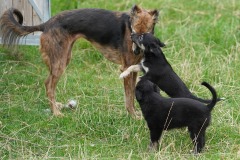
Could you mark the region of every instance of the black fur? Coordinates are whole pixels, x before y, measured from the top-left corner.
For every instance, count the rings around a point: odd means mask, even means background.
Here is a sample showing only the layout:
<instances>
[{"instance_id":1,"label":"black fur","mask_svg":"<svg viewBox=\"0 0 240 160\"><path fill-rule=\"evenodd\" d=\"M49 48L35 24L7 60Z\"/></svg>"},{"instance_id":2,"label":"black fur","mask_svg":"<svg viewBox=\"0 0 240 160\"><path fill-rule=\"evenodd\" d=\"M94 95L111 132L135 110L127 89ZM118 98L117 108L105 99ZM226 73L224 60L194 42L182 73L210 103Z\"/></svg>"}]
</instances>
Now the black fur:
<instances>
[{"instance_id":1,"label":"black fur","mask_svg":"<svg viewBox=\"0 0 240 160\"><path fill-rule=\"evenodd\" d=\"M185 84L181 79L174 71L171 66L168 62L160 47L166 46L159 39L154 37L151 33L145 33L143 34L132 34L131 37L134 43L140 47L144 52L144 58L141 64L140 63L142 70L145 74L142 78L143 79L147 79L158 85L159 88L167 93L170 97L174 98L181 97L189 98L197 100L201 102L208 103L212 101L210 100L205 100L197 97L191 93ZM148 71L145 70L144 67L148 67ZM219 98L218 101L220 100Z\"/></svg>"},{"instance_id":2,"label":"black fur","mask_svg":"<svg viewBox=\"0 0 240 160\"><path fill-rule=\"evenodd\" d=\"M144 117L147 122L150 132L150 136L151 140L150 147L154 147L158 148L158 142L160 138L163 131L164 130L183 127L188 127L189 133L190 131L190 136L193 141L194 145L194 153L199 153L203 148L205 144L205 131L210 122L211 116L211 110L215 105L217 101L217 96L216 92L208 83L204 82L201 84L208 88L211 92L213 96L212 102L207 105L196 100L191 99L187 98L165 98L160 95L159 89L157 85L153 83L146 79L141 79L137 84L135 94L138 102L140 106Z\"/></svg>"},{"instance_id":3,"label":"black fur","mask_svg":"<svg viewBox=\"0 0 240 160\"><path fill-rule=\"evenodd\" d=\"M93 41L97 42L102 45L107 45L114 46L114 48L118 48L123 44L126 26L128 24L130 16L124 13L117 17L115 12L109 11L110 10L96 9L80 9L76 10L66 11L61 14L56 16L57 17L52 17L58 19L58 21L54 21L54 25L63 28L73 35L78 34L84 34L85 36L90 42Z\"/></svg>"}]
</instances>

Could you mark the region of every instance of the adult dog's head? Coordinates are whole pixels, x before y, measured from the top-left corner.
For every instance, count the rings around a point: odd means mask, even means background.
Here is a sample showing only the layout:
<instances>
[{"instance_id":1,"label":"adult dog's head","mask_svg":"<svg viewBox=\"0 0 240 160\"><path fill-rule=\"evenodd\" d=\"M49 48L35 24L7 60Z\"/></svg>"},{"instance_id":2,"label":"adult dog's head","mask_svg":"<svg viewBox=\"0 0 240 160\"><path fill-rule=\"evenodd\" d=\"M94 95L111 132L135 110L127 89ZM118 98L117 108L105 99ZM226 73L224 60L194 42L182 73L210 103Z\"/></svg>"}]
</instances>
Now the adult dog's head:
<instances>
[{"instance_id":1,"label":"adult dog's head","mask_svg":"<svg viewBox=\"0 0 240 160\"><path fill-rule=\"evenodd\" d=\"M156 10L146 10L136 5L134 5L131 10L130 18L131 26L133 33L144 33L149 32L154 33L154 28L156 23L157 23L159 12Z\"/></svg>"},{"instance_id":2,"label":"adult dog's head","mask_svg":"<svg viewBox=\"0 0 240 160\"><path fill-rule=\"evenodd\" d=\"M133 33L138 33L138 34L150 32L150 33L154 33L154 29L155 25L156 24L158 19L159 13L157 10L146 10L136 5L134 5L131 10L130 17L130 21L132 32ZM134 44L132 49L133 51L136 55L140 53L140 49Z\"/></svg>"},{"instance_id":3,"label":"adult dog's head","mask_svg":"<svg viewBox=\"0 0 240 160\"><path fill-rule=\"evenodd\" d=\"M145 52L147 53L149 52L155 54L156 56L160 53L162 53L160 47L164 47L166 45L157 38L153 36L154 35L150 33L146 33L140 34L132 33L131 36L132 41L141 49Z\"/></svg>"},{"instance_id":4,"label":"adult dog's head","mask_svg":"<svg viewBox=\"0 0 240 160\"><path fill-rule=\"evenodd\" d=\"M137 83L135 91L135 94L137 101L143 101L145 97L146 98L148 96L152 96L153 93L156 93L160 95L160 90L158 86L150 81L146 79L142 79Z\"/></svg>"}]
</instances>

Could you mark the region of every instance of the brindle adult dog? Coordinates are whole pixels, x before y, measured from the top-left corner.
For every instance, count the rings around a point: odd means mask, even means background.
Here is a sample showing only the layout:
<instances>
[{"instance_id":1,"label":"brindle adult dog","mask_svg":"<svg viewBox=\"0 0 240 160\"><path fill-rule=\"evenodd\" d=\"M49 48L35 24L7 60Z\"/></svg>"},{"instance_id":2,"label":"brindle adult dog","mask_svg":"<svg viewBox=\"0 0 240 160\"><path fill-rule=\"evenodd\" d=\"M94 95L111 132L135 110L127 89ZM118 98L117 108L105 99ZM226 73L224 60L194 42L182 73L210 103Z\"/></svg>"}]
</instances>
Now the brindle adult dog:
<instances>
[{"instance_id":1,"label":"brindle adult dog","mask_svg":"<svg viewBox=\"0 0 240 160\"><path fill-rule=\"evenodd\" d=\"M12 8L5 12L0 19L0 33L3 43L8 46L18 43L19 38L27 35L35 31L42 31L40 39L40 49L42 57L49 69L49 75L45 82L46 92L50 103L51 109L54 115L62 115L55 97L56 86L59 79L71 59L71 52L74 42L79 38L85 38L90 42L109 60L122 66L122 70L124 70L131 65L136 64L139 62L142 56L133 54L133 47L135 52L138 51L131 41L130 35L133 30L136 33L153 32L158 16L158 10L152 10L148 11L137 6L133 6L131 13L123 12L118 12L100 9L82 9L66 11L62 12L48 20L47 22L36 26L23 26L23 16L19 10ZM135 73L124 80L125 98L125 105L128 112L134 115L135 111L134 104L134 91L137 74ZM13 17L16 16L18 20Z\"/></svg>"}]
</instances>

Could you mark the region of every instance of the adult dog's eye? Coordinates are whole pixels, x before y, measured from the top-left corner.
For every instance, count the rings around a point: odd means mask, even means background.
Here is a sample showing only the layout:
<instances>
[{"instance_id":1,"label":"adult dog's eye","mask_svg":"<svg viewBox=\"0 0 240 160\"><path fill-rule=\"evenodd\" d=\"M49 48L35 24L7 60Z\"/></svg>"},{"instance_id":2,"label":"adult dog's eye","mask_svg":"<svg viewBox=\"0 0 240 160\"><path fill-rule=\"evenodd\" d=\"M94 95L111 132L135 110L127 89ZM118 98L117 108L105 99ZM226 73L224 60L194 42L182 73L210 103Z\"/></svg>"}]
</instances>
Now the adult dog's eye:
<instances>
[{"instance_id":1,"label":"adult dog's eye","mask_svg":"<svg viewBox=\"0 0 240 160\"><path fill-rule=\"evenodd\" d=\"M139 41L142 41L143 39L143 35L139 36Z\"/></svg>"}]
</instances>

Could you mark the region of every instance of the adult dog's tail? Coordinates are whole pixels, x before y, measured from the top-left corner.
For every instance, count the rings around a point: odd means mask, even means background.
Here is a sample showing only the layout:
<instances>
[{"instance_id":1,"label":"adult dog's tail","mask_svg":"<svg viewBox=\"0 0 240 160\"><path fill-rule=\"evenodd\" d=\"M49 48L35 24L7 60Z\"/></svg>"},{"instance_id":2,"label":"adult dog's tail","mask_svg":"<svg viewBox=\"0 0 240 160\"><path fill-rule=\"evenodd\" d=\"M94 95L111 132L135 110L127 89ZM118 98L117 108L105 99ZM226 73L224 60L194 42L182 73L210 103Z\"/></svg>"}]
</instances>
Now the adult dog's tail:
<instances>
[{"instance_id":1,"label":"adult dog's tail","mask_svg":"<svg viewBox=\"0 0 240 160\"><path fill-rule=\"evenodd\" d=\"M212 94L212 100L207 106L210 110L211 111L216 104L217 102L217 94L215 90L211 85L206 82L202 82L202 86L203 85L209 89Z\"/></svg>"},{"instance_id":2,"label":"adult dog's tail","mask_svg":"<svg viewBox=\"0 0 240 160\"><path fill-rule=\"evenodd\" d=\"M22 26L23 21L23 17L21 12L18 10L14 8L11 8L6 11L5 11L0 19L0 36L2 39L2 43L7 46L9 47L10 46L18 43L20 38L26 36L26 35L35 31L43 31L44 29L44 24L42 24L35 26ZM18 21L15 19L14 15L17 17Z\"/></svg>"}]
</instances>

